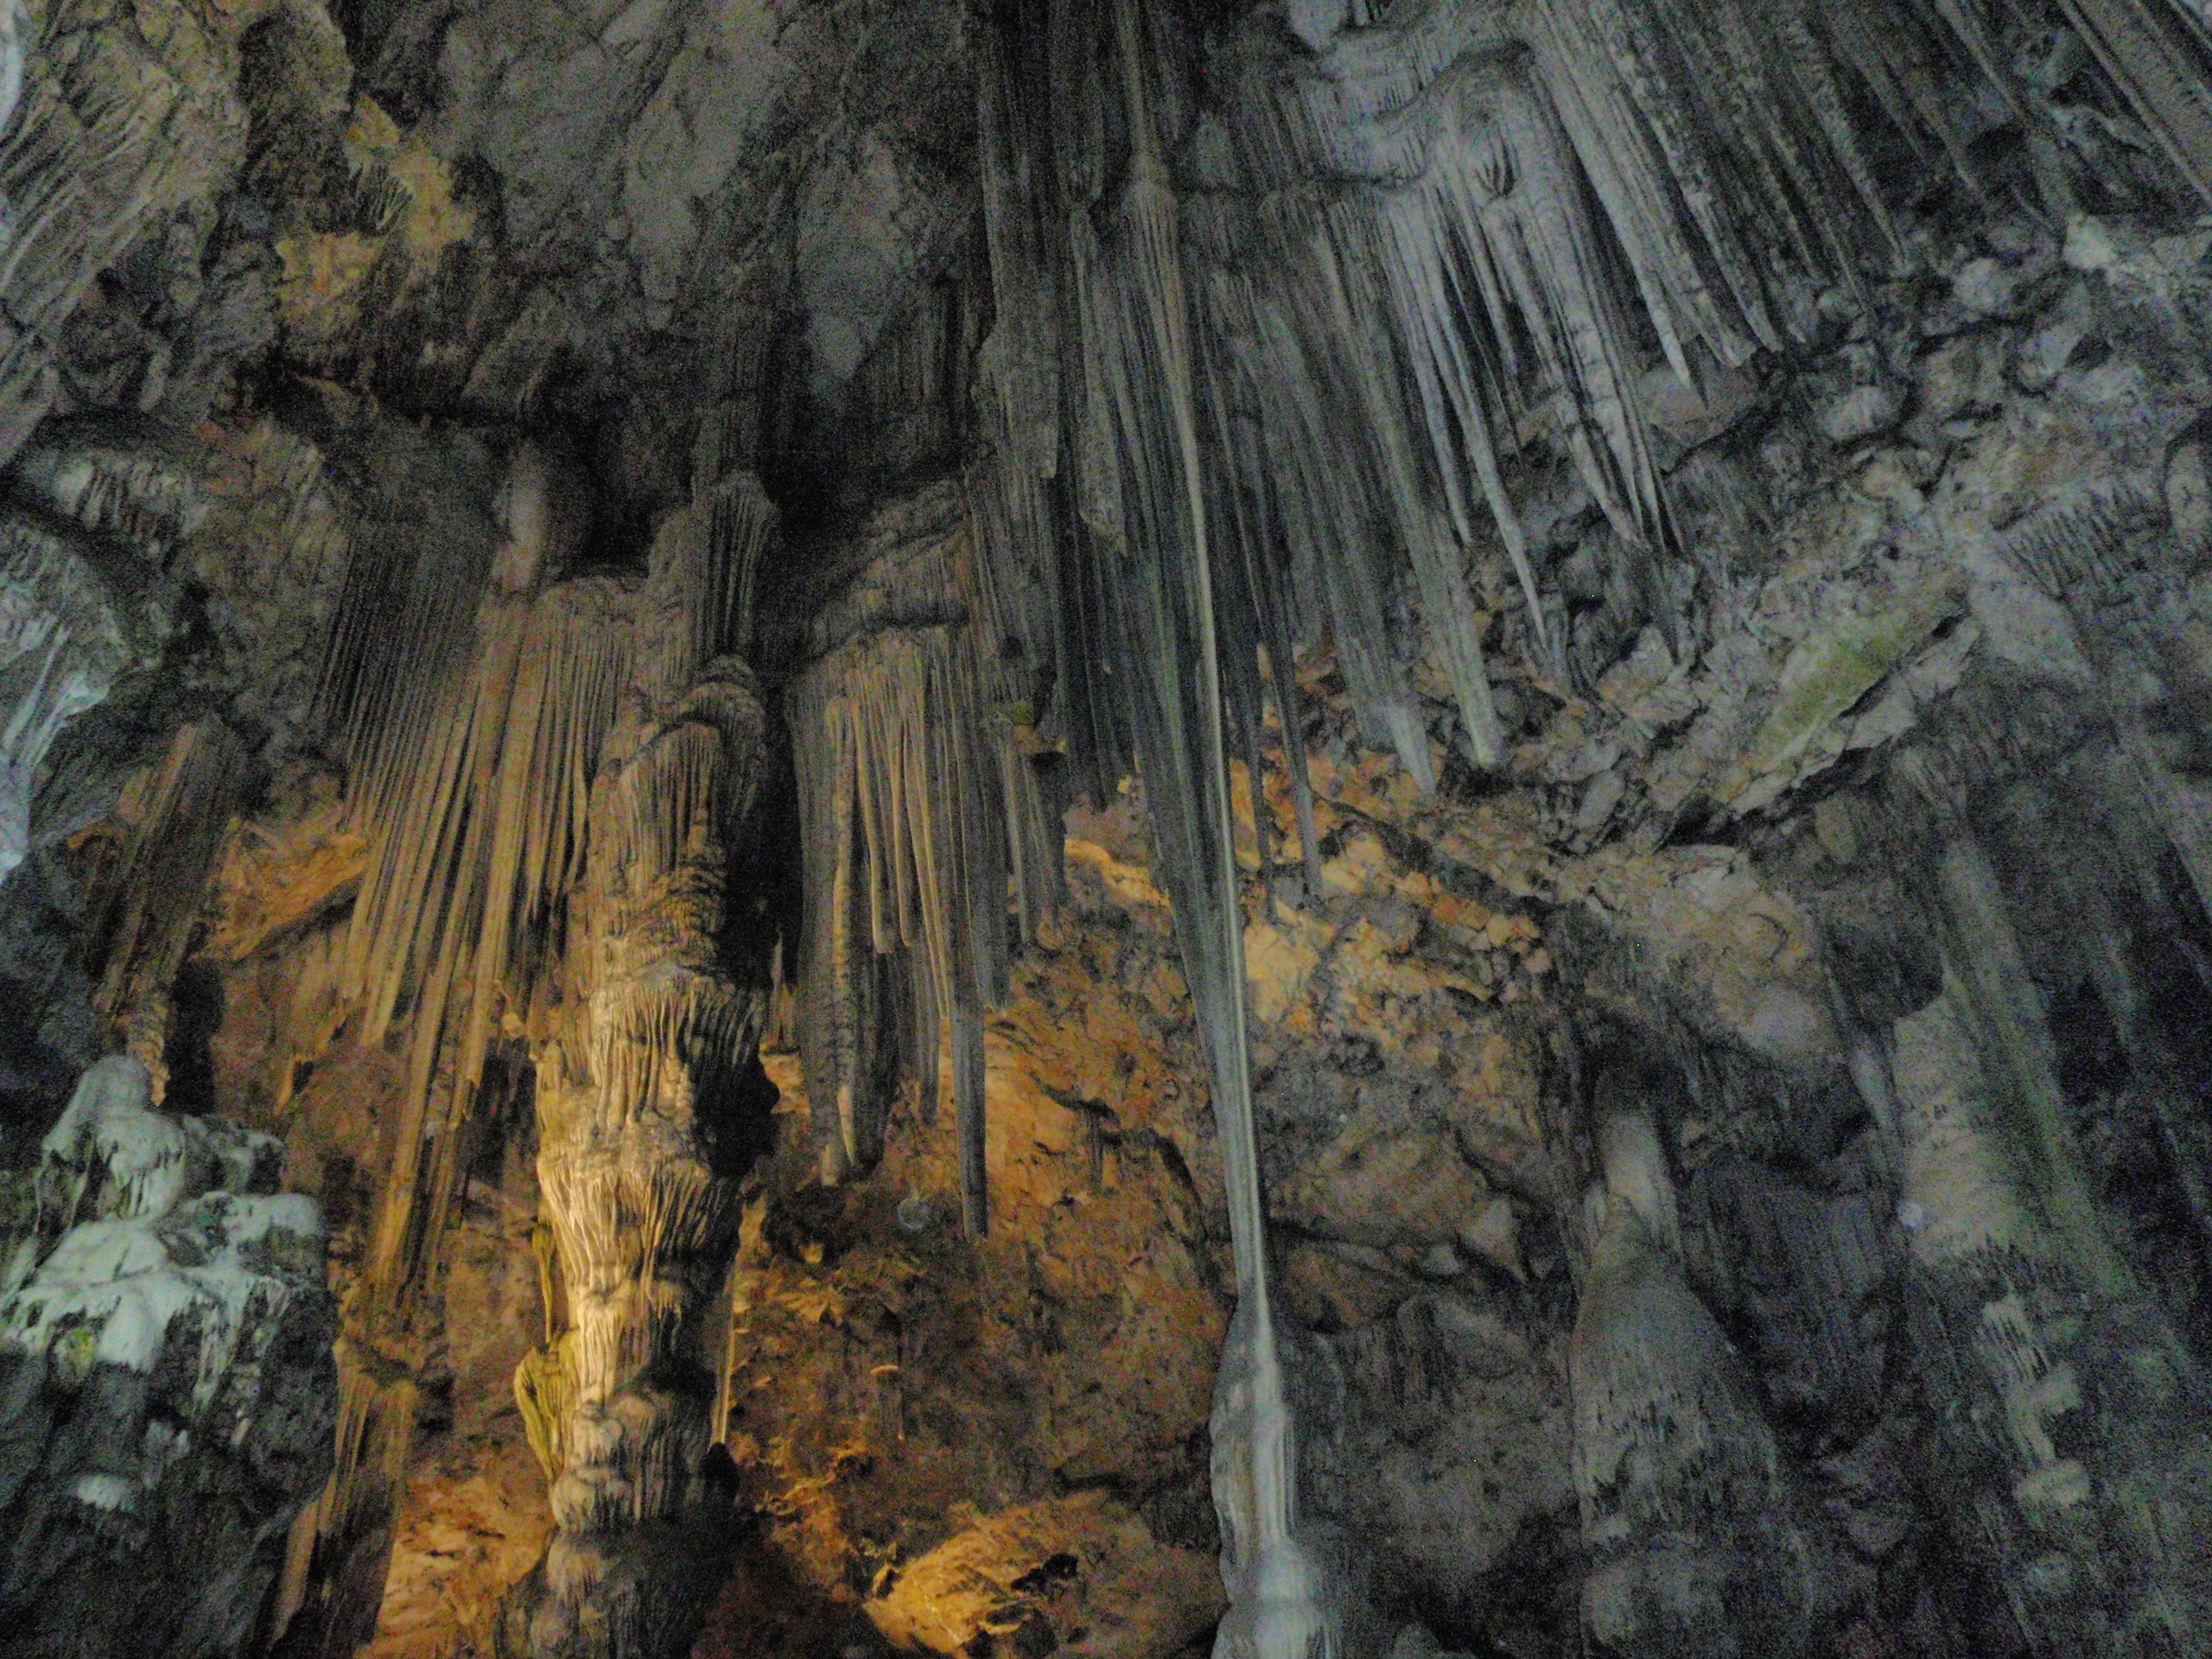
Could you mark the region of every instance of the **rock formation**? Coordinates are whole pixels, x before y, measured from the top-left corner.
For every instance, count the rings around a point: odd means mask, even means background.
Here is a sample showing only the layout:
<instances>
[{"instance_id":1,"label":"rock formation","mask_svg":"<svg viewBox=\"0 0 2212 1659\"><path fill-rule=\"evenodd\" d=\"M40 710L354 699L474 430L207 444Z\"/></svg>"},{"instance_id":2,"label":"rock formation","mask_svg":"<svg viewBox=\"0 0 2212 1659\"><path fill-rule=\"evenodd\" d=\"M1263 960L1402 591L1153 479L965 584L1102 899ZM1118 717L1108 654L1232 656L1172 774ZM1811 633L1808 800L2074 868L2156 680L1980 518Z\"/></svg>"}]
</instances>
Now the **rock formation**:
<instances>
[{"instance_id":1,"label":"rock formation","mask_svg":"<svg viewBox=\"0 0 2212 1659\"><path fill-rule=\"evenodd\" d=\"M707 1463L721 1344L701 1327L727 1273L741 1211L738 1183L753 1150L747 1085L766 1012L765 987L739 985L720 958L728 916L728 842L747 811L761 767L763 714L751 671L727 649L745 642L744 588L773 521L747 479L733 502L675 518L662 531L632 617L632 678L603 746L585 823L589 851L569 908L561 1010L535 1055L542 1205L556 1247L566 1332L524 1361L514 1388L551 1485L556 1534L537 1581L525 1586L513 1616L516 1653L535 1656L657 1655L683 1651L712 1596L718 1529Z\"/></svg>"},{"instance_id":2,"label":"rock formation","mask_svg":"<svg viewBox=\"0 0 2212 1659\"><path fill-rule=\"evenodd\" d=\"M1434 1653L2189 1656L2212 1645L2212 21L2196 0L943 0L603 4L0 5L0 1185L10 1254L0 1356L0 1649L402 1656L774 1655L1418 1659Z\"/></svg>"},{"instance_id":3,"label":"rock formation","mask_svg":"<svg viewBox=\"0 0 2212 1659\"><path fill-rule=\"evenodd\" d=\"M334 1310L321 1280L322 1221L311 1199L276 1191L283 1148L273 1140L219 1121L174 1117L152 1109L145 1067L116 1055L89 1069L11 1204L0 1335L0 1541L7 1563L0 1587L10 1655L95 1655L137 1649L226 1656L253 1649L293 1520L321 1485L331 1464L334 1393L329 1351Z\"/></svg>"}]
</instances>

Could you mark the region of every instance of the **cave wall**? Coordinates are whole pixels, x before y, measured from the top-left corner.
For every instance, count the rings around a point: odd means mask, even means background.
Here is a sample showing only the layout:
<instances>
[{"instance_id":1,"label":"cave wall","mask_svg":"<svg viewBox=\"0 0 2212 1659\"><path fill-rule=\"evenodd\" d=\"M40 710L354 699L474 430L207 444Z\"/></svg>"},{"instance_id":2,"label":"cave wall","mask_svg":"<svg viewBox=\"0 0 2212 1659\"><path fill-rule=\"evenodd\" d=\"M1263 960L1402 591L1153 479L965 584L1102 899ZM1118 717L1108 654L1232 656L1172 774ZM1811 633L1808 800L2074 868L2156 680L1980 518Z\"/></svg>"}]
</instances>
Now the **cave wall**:
<instances>
[{"instance_id":1,"label":"cave wall","mask_svg":"<svg viewBox=\"0 0 2212 1659\"><path fill-rule=\"evenodd\" d=\"M340 1331L334 1484L290 1483L219 1648L327 1654L954 1650L1266 1651L1267 1515L1346 1651L2188 1654L2209 1621L2207 963L2208 264L2204 21L2183 6L1542 5L881 7L37 9L5 14L23 92L5 132L0 777L0 1141L31 1197L9 1230L51 1249L36 1149L90 1063L127 1053L164 1109L279 1137L286 1189L318 1203ZM698 1209L664 1243L652 1205L689 1171ZM599 1158L629 1183L548 1193ZM633 988L690 984L625 1026Z\"/></svg>"}]
</instances>

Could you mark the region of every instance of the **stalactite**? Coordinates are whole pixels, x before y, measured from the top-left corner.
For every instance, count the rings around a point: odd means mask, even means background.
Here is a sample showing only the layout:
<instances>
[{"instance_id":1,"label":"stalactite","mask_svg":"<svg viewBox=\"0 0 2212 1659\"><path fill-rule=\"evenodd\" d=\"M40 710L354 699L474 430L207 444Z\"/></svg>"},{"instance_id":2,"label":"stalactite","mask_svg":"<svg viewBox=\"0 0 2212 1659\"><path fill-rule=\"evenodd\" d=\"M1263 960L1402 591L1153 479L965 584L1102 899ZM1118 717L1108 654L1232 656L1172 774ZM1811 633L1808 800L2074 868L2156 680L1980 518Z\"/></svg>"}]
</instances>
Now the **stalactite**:
<instances>
[{"instance_id":1,"label":"stalactite","mask_svg":"<svg viewBox=\"0 0 2212 1659\"><path fill-rule=\"evenodd\" d=\"M2025 119L2008 64L1974 8L1932 0L1865 0L1840 10L1644 0L1548 0L1507 15L1479 8L1421 7L1367 29L1317 35L1315 60L1287 63L1257 29L1225 50L1227 161L1201 162L1237 205L1206 208L1202 258L1259 290L1215 316L1259 368L1260 402L1327 429L1331 459L1373 469L1370 500L1391 503L1440 650L1478 744L1478 696L1457 586L1436 563L1422 512L1405 510L1403 433L1368 388L1332 387L1267 319L1319 306L1333 314L1325 337L1351 343L1353 382L1408 386L1427 435L1433 480L1462 543L1472 542L1470 474L1516 570L1538 646L1556 652L1504 463L1535 430L1566 451L1632 555L1643 603L1680 652L1689 647L1664 569L1681 554L1637 394L1651 349L1694 391L1713 369L1808 339L1823 291L1858 292L1865 261L1911 262L1874 160L1891 134L1946 155L1970 188L1980 184L1939 80L1983 74ZM1346 671L1360 677L1369 642L1355 627ZM1862 104L1879 112L1890 132L1870 130Z\"/></svg>"},{"instance_id":2,"label":"stalactite","mask_svg":"<svg viewBox=\"0 0 2212 1659\"><path fill-rule=\"evenodd\" d=\"M1214 289L1208 323L1248 346L1243 368L1260 398L1259 428L1266 468L1299 589L1315 596L1331 629L1348 686L1377 744L1392 747L1426 792L1435 782L1427 731L1406 674L1406 645L1391 625L1390 577L1377 556L1384 540L1369 504L1383 494L1379 477L1373 491L1344 487L1340 472L1346 454L1330 411L1357 410L1357 399L1332 359L1326 311L1310 320L1295 320L1255 285L1232 276ZM1130 327L1141 319L1124 316L1116 326ZM1198 467L1194 428L1192 467Z\"/></svg>"},{"instance_id":3,"label":"stalactite","mask_svg":"<svg viewBox=\"0 0 2212 1659\"><path fill-rule=\"evenodd\" d=\"M2110 0L2109 3L2085 3L2083 0L2061 0L2065 15L2192 188L2212 203L2212 22L2192 13L2183 0Z\"/></svg>"},{"instance_id":4,"label":"stalactite","mask_svg":"<svg viewBox=\"0 0 2212 1659\"><path fill-rule=\"evenodd\" d=\"M1028 134L1045 114L1033 106L1033 76L1022 73L1013 60L1028 43L990 29L980 41L988 60L976 79L985 229L995 282L997 322L991 343L996 364L990 377L1003 429L995 447L1027 477L1041 480L1055 477L1059 468L1060 346L1055 262L1050 245L1048 222L1030 206L1044 183Z\"/></svg>"},{"instance_id":5,"label":"stalactite","mask_svg":"<svg viewBox=\"0 0 2212 1659\"><path fill-rule=\"evenodd\" d=\"M17 455L10 472L15 490L89 531L117 538L158 567L166 569L172 555L205 517L187 461L175 453L175 435L156 426L105 415L48 422Z\"/></svg>"},{"instance_id":6,"label":"stalactite","mask_svg":"<svg viewBox=\"0 0 2212 1659\"><path fill-rule=\"evenodd\" d=\"M399 1316L422 1288L423 1254L441 1235L437 1217L449 1192L454 1147L493 1032L494 1001L526 931L544 917L558 873L582 849L588 768L619 700L623 647L607 626L620 601L611 584L587 583L559 590L534 605L527 594L493 589L478 617L481 651L467 677L451 686L391 817L369 825L375 849L356 906L340 985L363 1005L361 1040L375 1043L405 1014L410 1065L390 1198L376 1228L370 1274ZM451 1090L438 1088L440 1069L452 1065Z\"/></svg>"},{"instance_id":7,"label":"stalactite","mask_svg":"<svg viewBox=\"0 0 2212 1659\"><path fill-rule=\"evenodd\" d=\"M340 1353L340 1434L337 1470L319 1511L309 1611L292 1639L312 1650L350 1642L374 1617L382 1564L355 1558L375 1554L407 1460L419 1317L435 1293L435 1267L464 1167L474 1101L505 1011L528 1007L537 957L557 944L556 908L583 858L593 769L629 677L628 594L607 578L552 582L574 547L574 523L545 457L524 447L503 492L507 535L487 558L462 543L459 571L409 541L359 540L325 669L324 716L344 740L351 766L348 812L372 849L337 972L340 992L357 1008L353 1039L373 1045L402 1030L406 1062L391 1154ZM481 594L454 594L454 578L479 572Z\"/></svg>"},{"instance_id":8,"label":"stalactite","mask_svg":"<svg viewBox=\"0 0 2212 1659\"><path fill-rule=\"evenodd\" d=\"M0 219L8 234L0 251L0 465L13 456L54 404L59 387L56 344L61 330L101 272L115 265L145 233L194 196L213 197L219 177L232 165L244 123L229 124L222 91L188 86L135 31L99 29L67 6L47 6L26 16L19 108L0 137Z\"/></svg>"},{"instance_id":9,"label":"stalactite","mask_svg":"<svg viewBox=\"0 0 2212 1659\"><path fill-rule=\"evenodd\" d=\"M1231 1604L1217 1638L1217 1652L1266 1657L1363 1651L1372 1638L1350 1544L1316 1525L1299 1499L1300 1467L1306 1437L1326 1431L1326 1388L1274 1288L1268 1255L1246 1036L1242 911L1228 799L1220 634L1192 337L1192 313L1183 280L1177 200L1165 174L1153 82L1158 62L1133 3L1113 6L1111 42L1092 37L1091 51L1110 50L1127 117L1128 174L1119 199L1105 205L1106 232L1090 243L1081 205L1071 218L1085 359L1084 493L1116 504L1090 519L1108 625L1125 671L1121 685L1146 792L1159 872L1168 894L1210 1067L1229 1204L1239 1299L1217 1385L1212 1427L1214 1487ZM1319 474L1308 469L1303 507L1310 522L1326 522ZM1278 427L1294 465L1301 442L1315 466L1319 434ZM1333 600L1356 607L1375 597L1347 572ZM1365 704L1390 703L1382 664L1374 664ZM1378 618L1344 648L1382 644ZM1397 736L1425 746L1418 724Z\"/></svg>"},{"instance_id":10,"label":"stalactite","mask_svg":"<svg viewBox=\"0 0 2212 1659\"><path fill-rule=\"evenodd\" d=\"M1487 772L1503 766L1504 741L1491 690L1482 645L1482 628L1464 569L1465 541L1430 511L1427 475L1418 463L1400 392L1404 378L1388 330L1389 306L1375 294L1370 237L1352 245L1356 257L1346 259L1329 238L1316 238L1315 257L1327 302L1331 334L1351 345L1350 359L1359 394L1358 407L1374 442L1398 540L1411 562L1434 650L1455 696L1474 762ZM1430 459L1434 460L1439 435L1432 434Z\"/></svg>"},{"instance_id":11,"label":"stalactite","mask_svg":"<svg viewBox=\"0 0 2212 1659\"><path fill-rule=\"evenodd\" d=\"M1565 400L1560 418L1570 454L1619 535L1655 556L1668 549L1664 505L1630 390L1637 372L1627 319L1608 283L1598 228L1583 209L1580 176L1554 113L1522 60L1516 59L1470 88L1462 105L1456 138L1440 144L1434 162L1445 194L1479 204L1475 278L1497 328L1508 333L1507 318L1516 318L1534 347L1535 368Z\"/></svg>"},{"instance_id":12,"label":"stalactite","mask_svg":"<svg viewBox=\"0 0 2212 1659\"><path fill-rule=\"evenodd\" d=\"M2165 549L2171 525L2164 505L2145 493L2122 489L2089 493L2037 512L2000 539L1998 550L2048 597L2065 606L2077 638L2097 673L2097 698L2115 729L2129 779L2181 859L2202 904L2212 903L2212 799L2165 762L2152 735L2152 720L2173 679L2187 683L2197 671L2189 663L2186 587Z\"/></svg>"},{"instance_id":13,"label":"stalactite","mask_svg":"<svg viewBox=\"0 0 2212 1659\"><path fill-rule=\"evenodd\" d=\"M1215 499L1208 515L1214 543L1224 550L1216 564L1223 601L1217 607L1217 621L1228 642L1222 665L1235 702L1253 726L1249 742L1258 744L1262 680L1273 695L1307 887L1319 892L1322 881L1314 806L1296 677L1293 626L1276 550L1281 541L1278 514L1264 461L1257 418L1230 399L1230 376L1211 363L1202 380L1209 440L1226 462L1211 470ZM1262 762L1251 760L1256 826L1266 831L1256 804L1265 796Z\"/></svg>"},{"instance_id":14,"label":"stalactite","mask_svg":"<svg viewBox=\"0 0 2212 1659\"><path fill-rule=\"evenodd\" d=\"M1010 438L1002 430L975 474L964 481L963 493L973 543L977 655L988 708L1007 725L1012 740L996 745L1006 845L1020 934L1026 941L1059 903L1064 868L1052 795L1054 783L1034 760L1058 760L1067 750L1065 698L1060 689L1058 636L1062 601L1054 562L1053 506L1047 478L1021 470Z\"/></svg>"},{"instance_id":15,"label":"stalactite","mask_svg":"<svg viewBox=\"0 0 2212 1659\"><path fill-rule=\"evenodd\" d=\"M1008 931L1004 916L1010 872L1027 867L1022 909L1031 913L1052 892L1036 868L1058 846L1010 721L988 702L975 625L975 549L957 525L861 579L863 591L885 583L891 595L878 609L817 620L808 665L789 691L807 871L801 1028L826 1179L868 1169L880 1155L892 1074L902 1049L926 1113L935 1110L940 1019L950 1024L966 1225L979 1236L988 1225L983 1174L982 1012L1005 994ZM906 963L907 995L898 995L887 976L893 956Z\"/></svg>"},{"instance_id":16,"label":"stalactite","mask_svg":"<svg viewBox=\"0 0 2212 1659\"><path fill-rule=\"evenodd\" d=\"M7 473L7 486L15 504L0 512L0 881L29 854L39 768L66 725L105 699L117 681L130 671L151 666L170 636L177 590L162 575L172 552L199 521L203 511L173 432L137 421L99 415L48 422ZM111 994L106 1006L112 1014L123 1005Z\"/></svg>"},{"instance_id":17,"label":"stalactite","mask_svg":"<svg viewBox=\"0 0 2212 1659\"><path fill-rule=\"evenodd\" d=\"M1702 397L1718 375L1809 344L1880 275L1903 276L1924 255L1890 156L1906 151L1986 192L1964 92L2026 124L2037 186L2049 188L2048 147L1987 9L1967 1L1535 0L1524 8L1303 6L1249 20L1210 42L1196 126L1151 8L1017 5L998 18L983 92L995 285L1010 340L1039 338L1038 264L1056 259L1070 316L1057 390L1004 356L996 448L1039 447L1056 396L1069 513L1056 529L1003 471L981 474L1012 538L1058 533L1063 687L1105 705L1090 729L1126 741L1144 778L1155 845L1213 1070L1243 1296L1216 1415L1216 1475L1235 1600L1223 1642L1251 1640L1254 1529L1295 1512L1279 1404L1300 1404L1269 1370L1272 1330L1242 1066L1239 908L1219 770L1231 735L1256 772L1262 658L1274 678L1302 832L1309 816L1289 668L1296 645L1328 637L1370 737L1429 783L1427 723L1406 683L1400 557L1479 765L1502 753L1466 563L1491 521L1529 609L1525 639L1556 668L1565 661L1516 493L1543 448L1568 459L1614 532L1622 623L1646 613L1684 660L1698 645L1678 593L1683 549L1643 408L1655 372ZM1719 1615L1750 1652L1804 1637L1826 1617L1801 1503L1747 1383L1716 1360L1719 1330L1681 1282L1656 1183L1630 1190L1635 1158L1616 1147L1623 1190L1605 1198L1608 1265L1585 1357L1603 1372L1621 1343L1618 1452L1643 1431L1630 1395L1681 1387L1688 1424L1713 1418L1719 1492L1700 1495L1695 1457L1585 1516L1608 1541L1694 1514L1710 1531L1713 1586L1756 1562ZM2196 50L2196 25L2141 0L2100 22L2107 73L2188 149L2196 71L2178 101L2127 54L2154 16L2164 67ZM1638 1603L1634 1551L1619 1556L1613 1634L1694 1648L1696 1619ZM809 880L830 914L869 902L849 883L830 891L864 826L850 810L810 839L840 851ZM1878 1040L1853 1037L1854 1071L1878 1082ZM847 963L853 1004L895 993ZM1056 120L1021 113L1046 86ZM2177 845L2191 814L2168 802ZM1627 1329L1650 1313L1656 1348Z\"/></svg>"}]
</instances>

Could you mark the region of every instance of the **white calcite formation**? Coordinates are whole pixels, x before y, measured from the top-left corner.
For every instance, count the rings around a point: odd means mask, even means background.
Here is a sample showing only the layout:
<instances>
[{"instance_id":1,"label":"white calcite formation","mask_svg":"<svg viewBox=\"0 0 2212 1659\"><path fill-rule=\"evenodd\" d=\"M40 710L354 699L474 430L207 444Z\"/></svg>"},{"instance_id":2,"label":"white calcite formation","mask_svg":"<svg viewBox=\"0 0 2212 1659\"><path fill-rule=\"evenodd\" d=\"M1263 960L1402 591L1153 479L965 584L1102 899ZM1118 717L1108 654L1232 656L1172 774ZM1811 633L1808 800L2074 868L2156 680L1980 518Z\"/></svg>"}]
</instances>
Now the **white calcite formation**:
<instances>
[{"instance_id":1,"label":"white calcite formation","mask_svg":"<svg viewBox=\"0 0 2212 1659\"><path fill-rule=\"evenodd\" d=\"M293 1520L327 1476L334 1419L334 1304L322 1282L323 1223L313 1200L275 1191L283 1150L272 1140L217 1122L171 1116L150 1108L145 1067L118 1055L95 1064L41 1151L26 1230L10 1235L0 1327L0 1653L48 1656L150 1652L197 1656L239 1654L255 1639Z\"/></svg>"}]
</instances>

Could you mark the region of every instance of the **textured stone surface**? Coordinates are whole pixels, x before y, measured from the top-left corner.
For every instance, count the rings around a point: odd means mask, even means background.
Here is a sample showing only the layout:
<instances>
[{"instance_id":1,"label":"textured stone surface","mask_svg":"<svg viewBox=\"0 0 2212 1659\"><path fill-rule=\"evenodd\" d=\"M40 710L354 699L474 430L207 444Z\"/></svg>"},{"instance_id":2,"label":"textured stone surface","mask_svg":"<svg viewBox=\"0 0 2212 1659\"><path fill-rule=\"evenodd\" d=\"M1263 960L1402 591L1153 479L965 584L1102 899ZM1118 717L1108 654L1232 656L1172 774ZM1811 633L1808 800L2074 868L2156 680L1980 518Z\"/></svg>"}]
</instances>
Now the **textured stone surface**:
<instances>
[{"instance_id":1,"label":"textured stone surface","mask_svg":"<svg viewBox=\"0 0 2212 1659\"><path fill-rule=\"evenodd\" d=\"M275 1192L282 1146L225 1122L171 1117L149 1109L144 1067L121 1056L92 1067L24 1185L28 1213L13 1218L0 1319L0 1606L6 1620L0 1650L24 1656L87 1656L143 1650L195 1656L238 1655L254 1643L294 1518L327 1478L336 1409L332 1302L321 1282L322 1222L311 1200Z\"/></svg>"},{"instance_id":2,"label":"textured stone surface","mask_svg":"<svg viewBox=\"0 0 2212 1659\"><path fill-rule=\"evenodd\" d=\"M543 1553L554 1505L505 1376L565 1342L561 1309L603 1302L592 1386L697 1434L645 1483L711 1522L714 1552L649 1528L633 1559L723 1590L700 1653L1086 1650L1168 1659L1220 1613L1210 1460L1218 1355L1235 1311L1226 1166L1192 986L1165 896L1194 896L1173 743L1210 738L1206 706L1133 733L1132 687L1201 683L1202 640L1141 656L1142 582L1211 594L1235 868L1205 938L1243 945L1265 1216L1301 1389L1300 1522L1363 1563L1347 1653L2187 1654L2205 1648L2212 925L2209 305L2202 23L2188 6L1536 0L1510 4L384 3L48 3L0 10L0 1184L45 1294L189 1275L188 1244L311 1306L312 1262L268 1264L243 1235L281 1198L228 1185L57 1238L37 1146L95 1056L134 1052L208 1181L216 1114L282 1138L284 1185L321 1201L349 1334L348 1533L277 1538L313 1459L251 1478L162 1414L50 1327L14 1363L21 1491L0 1495L0 1638L36 1652L217 1651L263 1614L295 1651L488 1655L505 1592ZM619 836L589 809L601 734L518 762L536 589L626 617L657 540L733 522L732 480L758 480L785 531L742 580L764 738L761 811L676 861L728 882L728 927L641 918L623 988L671 960L777 1008L775 1144L721 1172L727 1224L679 1262L638 1213L689 1157L619 1088L578 1110L548 1039L580 1011L578 869L626 917ZM57 1574L200 1530L238 1573L199 1601L64 1593ZM800 918L823 918L861 1063L809 1080L785 1043L830 1003ZM503 879L471 826L535 824L553 899L492 916ZM701 667L678 645L639 653L646 690L559 703L629 732ZM582 1124L629 1148L629 1196L540 1192L533 1169L575 1162ZM930 632L964 677L797 672ZM190 1411L246 1413L245 1464L283 1436L241 1402L242 1360ZM874 853L804 863L864 797ZM651 1587L585 1549L567 1587ZM404 730L430 758L372 809ZM828 1187L810 1114L852 1144ZM369 995L357 970L375 929L393 970ZM918 610L898 575L947 556Z\"/></svg>"}]
</instances>

